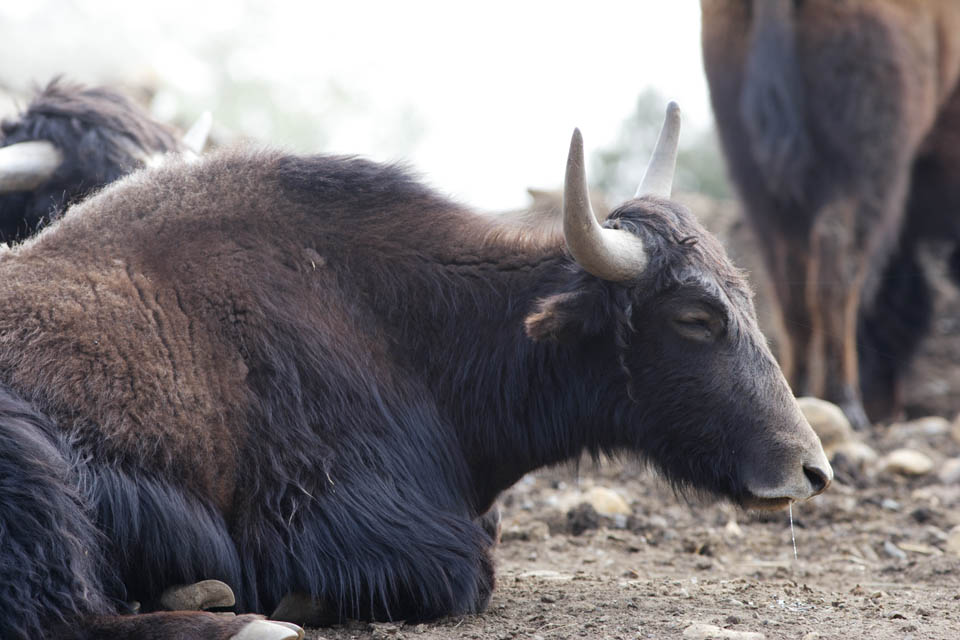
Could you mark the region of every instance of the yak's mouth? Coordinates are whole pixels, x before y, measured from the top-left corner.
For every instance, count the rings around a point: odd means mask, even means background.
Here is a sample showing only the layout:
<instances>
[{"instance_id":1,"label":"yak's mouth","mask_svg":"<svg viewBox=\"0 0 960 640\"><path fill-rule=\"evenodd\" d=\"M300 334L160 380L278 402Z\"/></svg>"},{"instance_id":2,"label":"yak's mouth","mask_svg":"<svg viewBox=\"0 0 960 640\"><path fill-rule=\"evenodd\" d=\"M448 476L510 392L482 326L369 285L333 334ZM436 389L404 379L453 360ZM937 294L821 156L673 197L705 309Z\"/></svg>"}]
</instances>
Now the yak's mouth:
<instances>
[{"instance_id":1,"label":"yak's mouth","mask_svg":"<svg viewBox=\"0 0 960 640\"><path fill-rule=\"evenodd\" d=\"M739 506L746 510L771 511L777 511L785 509L795 500L787 497L773 498L760 497L750 493L739 502Z\"/></svg>"}]
</instances>

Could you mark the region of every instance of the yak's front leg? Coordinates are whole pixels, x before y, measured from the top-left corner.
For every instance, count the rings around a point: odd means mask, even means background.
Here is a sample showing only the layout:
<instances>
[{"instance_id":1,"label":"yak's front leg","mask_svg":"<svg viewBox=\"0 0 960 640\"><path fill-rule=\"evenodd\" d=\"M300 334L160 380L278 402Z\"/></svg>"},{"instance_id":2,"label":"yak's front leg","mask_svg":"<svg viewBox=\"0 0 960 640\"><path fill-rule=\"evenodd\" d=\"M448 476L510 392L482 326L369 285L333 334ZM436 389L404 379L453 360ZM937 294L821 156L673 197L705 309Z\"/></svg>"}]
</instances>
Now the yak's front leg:
<instances>
[{"instance_id":1,"label":"yak's front leg","mask_svg":"<svg viewBox=\"0 0 960 640\"><path fill-rule=\"evenodd\" d=\"M308 625L325 625L348 619L401 620L428 620L451 615L475 614L486 608L494 585L494 570L490 552L494 540L478 523L465 516L436 508L435 501L415 494L416 489L405 487L400 491L386 484L370 483L350 487L348 482L338 481L335 487L313 503L308 512L298 516L285 554L263 558L258 568L261 598L265 606L276 605L270 618Z\"/></svg>"}]
</instances>

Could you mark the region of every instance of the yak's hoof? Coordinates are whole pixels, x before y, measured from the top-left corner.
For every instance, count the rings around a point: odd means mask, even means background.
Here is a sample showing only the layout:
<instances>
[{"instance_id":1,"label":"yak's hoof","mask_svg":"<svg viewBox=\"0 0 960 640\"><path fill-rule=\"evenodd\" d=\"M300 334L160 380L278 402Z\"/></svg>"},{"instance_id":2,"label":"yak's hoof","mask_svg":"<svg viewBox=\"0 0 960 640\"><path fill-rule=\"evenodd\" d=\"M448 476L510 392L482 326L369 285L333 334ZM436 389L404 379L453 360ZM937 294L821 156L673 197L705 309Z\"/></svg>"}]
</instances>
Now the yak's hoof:
<instances>
[{"instance_id":1,"label":"yak's hoof","mask_svg":"<svg viewBox=\"0 0 960 640\"><path fill-rule=\"evenodd\" d=\"M239 632L231 637L231 640L301 640L305 637L303 629L296 625L284 622L274 622L262 620L256 620L242 628Z\"/></svg>"},{"instance_id":2,"label":"yak's hoof","mask_svg":"<svg viewBox=\"0 0 960 640\"><path fill-rule=\"evenodd\" d=\"M193 584L174 587L167 589L160 598L160 603L163 608L173 611L200 611L216 607L231 607L235 605L235 597L230 587L226 584L218 580L205 580Z\"/></svg>"}]
</instances>

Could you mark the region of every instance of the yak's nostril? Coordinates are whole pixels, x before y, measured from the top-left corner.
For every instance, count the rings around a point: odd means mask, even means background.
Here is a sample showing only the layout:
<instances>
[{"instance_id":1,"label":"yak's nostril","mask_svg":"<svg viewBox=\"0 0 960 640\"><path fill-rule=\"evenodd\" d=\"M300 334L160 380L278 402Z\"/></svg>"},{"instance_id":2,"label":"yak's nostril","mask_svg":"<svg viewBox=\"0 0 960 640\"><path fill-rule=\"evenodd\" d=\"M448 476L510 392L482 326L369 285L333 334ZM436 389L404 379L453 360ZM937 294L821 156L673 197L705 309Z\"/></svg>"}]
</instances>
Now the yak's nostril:
<instances>
[{"instance_id":1,"label":"yak's nostril","mask_svg":"<svg viewBox=\"0 0 960 640\"><path fill-rule=\"evenodd\" d=\"M804 465L803 468L804 473L814 490L814 494L818 494L824 491L829 484L831 479L827 472L821 469L811 465Z\"/></svg>"}]
</instances>

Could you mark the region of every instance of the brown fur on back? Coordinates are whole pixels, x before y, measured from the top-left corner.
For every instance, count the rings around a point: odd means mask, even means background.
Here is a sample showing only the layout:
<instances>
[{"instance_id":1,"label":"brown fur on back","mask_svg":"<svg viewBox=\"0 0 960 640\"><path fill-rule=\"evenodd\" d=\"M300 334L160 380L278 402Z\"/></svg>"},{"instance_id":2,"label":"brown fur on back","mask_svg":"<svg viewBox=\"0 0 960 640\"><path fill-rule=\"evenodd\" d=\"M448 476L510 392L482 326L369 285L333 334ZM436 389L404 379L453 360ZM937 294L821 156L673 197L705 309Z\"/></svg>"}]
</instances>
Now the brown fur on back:
<instances>
[{"instance_id":1,"label":"brown fur on back","mask_svg":"<svg viewBox=\"0 0 960 640\"><path fill-rule=\"evenodd\" d=\"M69 212L59 224L0 256L0 371L6 382L37 404L96 457L180 477L225 509L230 503L244 448L258 445L247 441L251 399L247 383L250 346L263 341L263 330L296 332L297 316L322 327L318 332L346 345L382 376L392 376L387 360L371 308L404 308L416 295L416 285L397 279L393 299L357 300L356 290L365 291L364 276L378 280L404 270L396 261L410 264L429 277L431 269L455 274L478 265L530 261L528 247L539 239L464 210L409 180L410 193L391 202L393 215L384 217L382 194L357 192L348 184L302 182L281 154L227 152L190 166L176 164L132 175ZM396 169L362 163L386 174L383 181L396 183ZM554 238L548 249L556 252L560 239ZM318 209L326 194L331 206ZM464 232L464 225L475 225L475 233ZM395 265L382 263L388 253ZM353 280L344 295L342 283Z\"/></svg>"}]
</instances>

